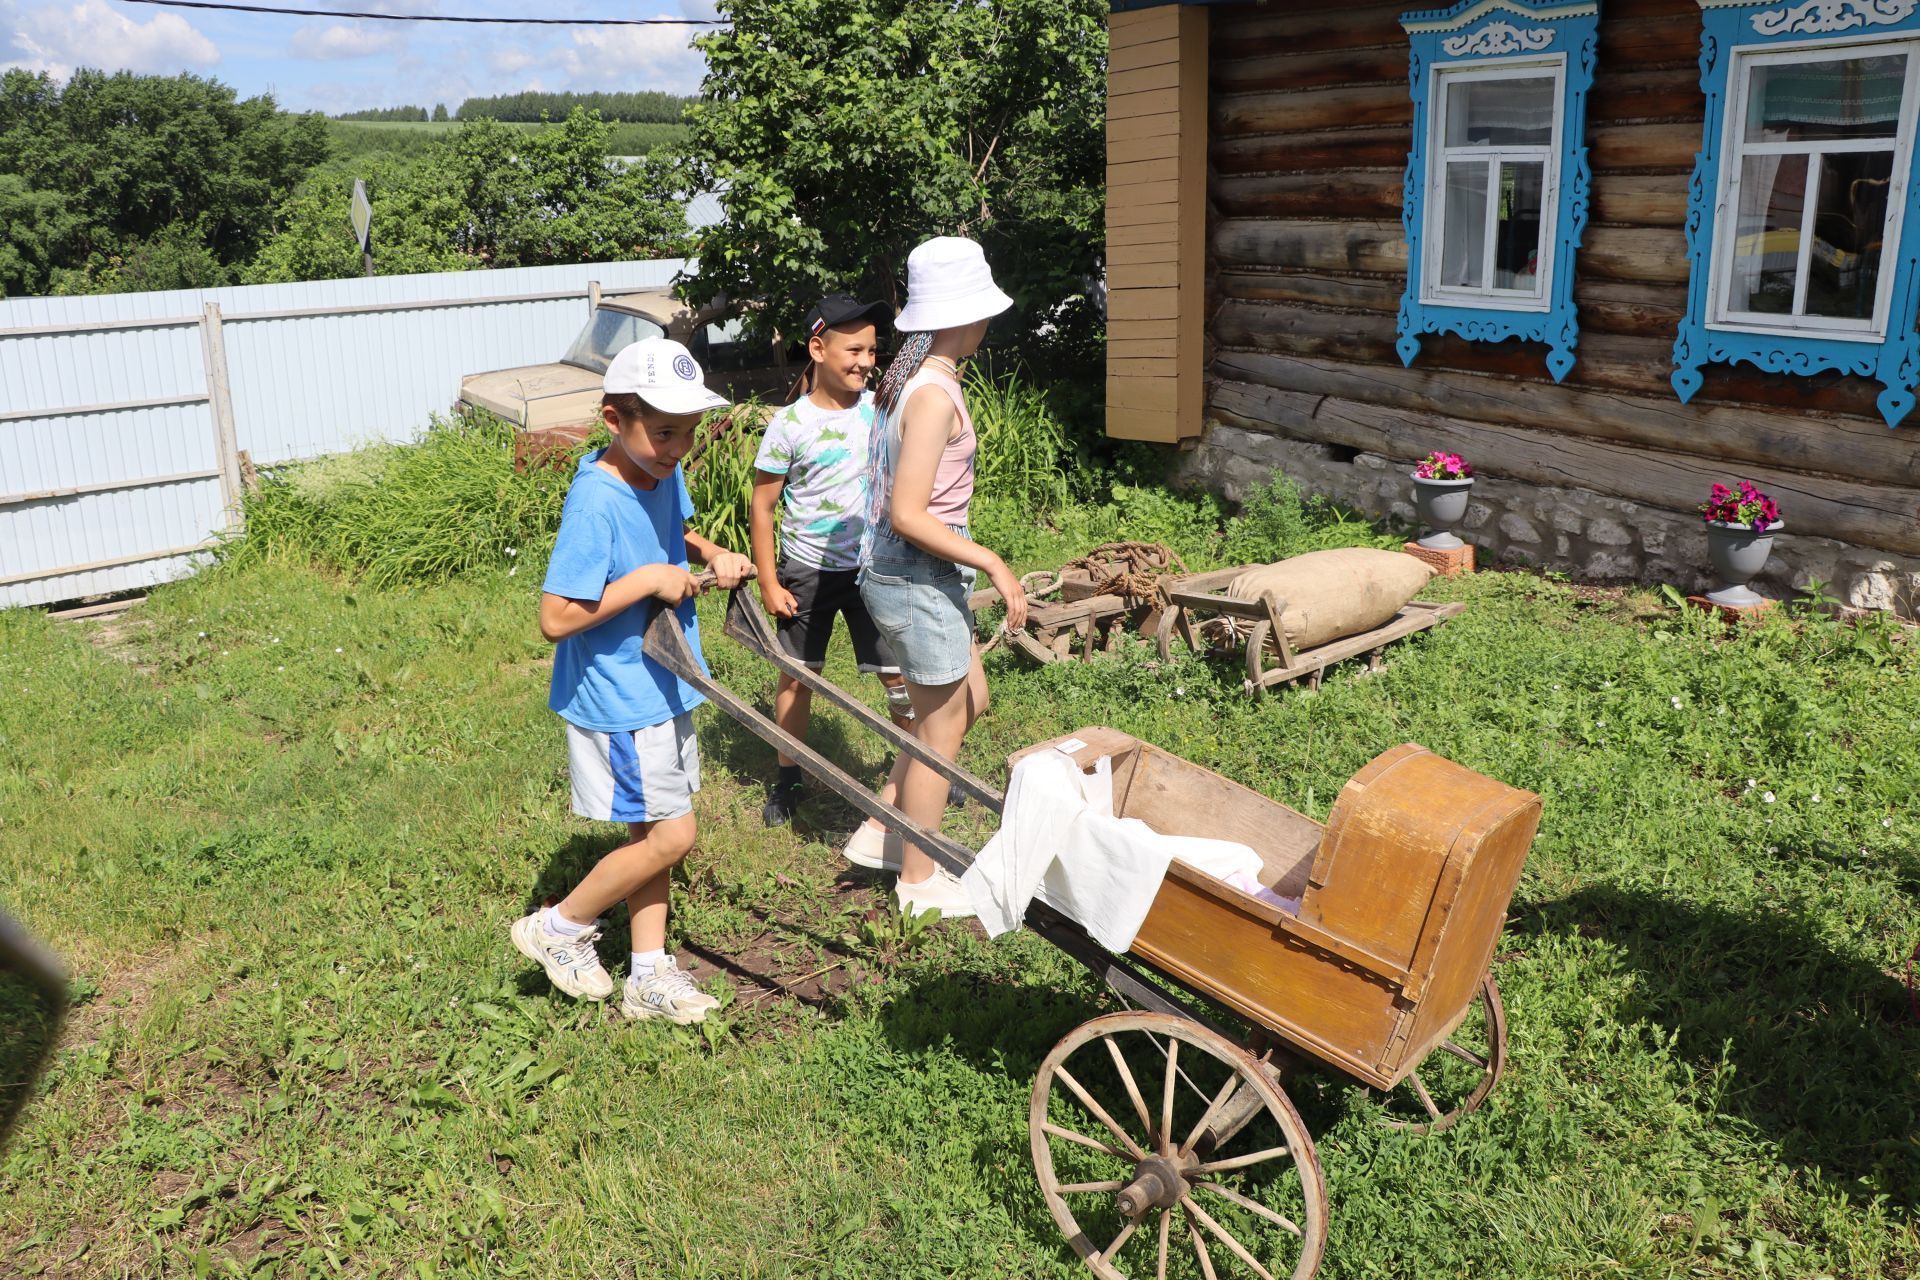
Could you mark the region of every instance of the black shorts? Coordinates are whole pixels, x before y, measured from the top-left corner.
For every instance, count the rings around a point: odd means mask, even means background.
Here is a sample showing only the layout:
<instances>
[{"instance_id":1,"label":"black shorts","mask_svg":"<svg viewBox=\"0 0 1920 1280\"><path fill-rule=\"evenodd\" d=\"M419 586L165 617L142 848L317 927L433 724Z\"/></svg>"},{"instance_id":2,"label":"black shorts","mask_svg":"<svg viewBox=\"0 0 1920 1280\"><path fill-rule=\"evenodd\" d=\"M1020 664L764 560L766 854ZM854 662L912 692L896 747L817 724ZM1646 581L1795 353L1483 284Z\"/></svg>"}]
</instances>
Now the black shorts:
<instances>
[{"instance_id":1,"label":"black shorts","mask_svg":"<svg viewBox=\"0 0 1920 1280\"><path fill-rule=\"evenodd\" d=\"M895 674L900 667L862 601L857 582L858 569L822 569L783 560L777 566L778 581L796 598L797 612L793 618L775 618L778 639L784 652L816 671L824 666L837 614L845 618L860 672Z\"/></svg>"}]
</instances>

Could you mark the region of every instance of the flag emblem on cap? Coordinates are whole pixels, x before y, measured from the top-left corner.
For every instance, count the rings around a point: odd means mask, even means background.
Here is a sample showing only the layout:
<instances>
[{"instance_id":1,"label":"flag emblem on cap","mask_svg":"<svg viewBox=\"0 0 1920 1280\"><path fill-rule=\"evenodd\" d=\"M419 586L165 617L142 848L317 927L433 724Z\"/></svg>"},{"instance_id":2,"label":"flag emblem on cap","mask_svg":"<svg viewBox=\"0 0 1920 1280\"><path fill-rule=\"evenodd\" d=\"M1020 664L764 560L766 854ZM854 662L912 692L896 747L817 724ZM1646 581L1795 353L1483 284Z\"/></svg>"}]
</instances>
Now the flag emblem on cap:
<instances>
[{"instance_id":1,"label":"flag emblem on cap","mask_svg":"<svg viewBox=\"0 0 1920 1280\"><path fill-rule=\"evenodd\" d=\"M673 361L673 370L677 376L686 381L692 381L696 379L698 370L689 355L682 354L675 357Z\"/></svg>"}]
</instances>

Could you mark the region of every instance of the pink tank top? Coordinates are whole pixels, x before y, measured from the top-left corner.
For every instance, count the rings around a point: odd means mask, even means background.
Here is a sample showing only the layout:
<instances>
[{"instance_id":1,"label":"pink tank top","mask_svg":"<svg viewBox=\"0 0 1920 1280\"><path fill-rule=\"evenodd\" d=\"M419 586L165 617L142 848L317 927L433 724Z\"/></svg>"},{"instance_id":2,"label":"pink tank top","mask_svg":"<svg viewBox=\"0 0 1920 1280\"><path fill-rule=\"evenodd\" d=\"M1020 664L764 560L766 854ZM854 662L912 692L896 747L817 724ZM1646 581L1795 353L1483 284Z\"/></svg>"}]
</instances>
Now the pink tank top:
<instances>
[{"instance_id":1,"label":"pink tank top","mask_svg":"<svg viewBox=\"0 0 1920 1280\"><path fill-rule=\"evenodd\" d=\"M900 405L902 412L918 389L924 386L939 386L951 398L960 422L960 431L947 442L936 471L928 505L928 513L948 526L966 526L973 489L977 440L960 384L942 371L924 366L908 380L901 394Z\"/></svg>"}]
</instances>

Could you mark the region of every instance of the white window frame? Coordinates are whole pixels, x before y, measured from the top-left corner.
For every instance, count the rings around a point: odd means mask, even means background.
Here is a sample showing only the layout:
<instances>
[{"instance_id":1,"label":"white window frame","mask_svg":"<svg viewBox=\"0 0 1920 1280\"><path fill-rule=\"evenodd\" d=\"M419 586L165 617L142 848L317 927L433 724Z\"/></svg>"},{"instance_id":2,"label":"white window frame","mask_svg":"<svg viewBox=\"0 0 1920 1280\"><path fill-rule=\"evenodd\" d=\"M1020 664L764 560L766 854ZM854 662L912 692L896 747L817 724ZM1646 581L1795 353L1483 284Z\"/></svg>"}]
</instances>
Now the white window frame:
<instances>
[{"instance_id":1,"label":"white window frame","mask_svg":"<svg viewBox=\"0 0 1920 1280\"><path fill-rule=\"evenodd\" d=\"M1893 286L1898 272L1887 268L1898 261L1909 166L1920 99L1920 39L1867 36L1783 47L1772 44L1730 50L1728 89L1705 328L1732 332L1878 343L1885 341ZM1809 163L1796 269L1794 309L1804 308L1814 240L1812 224L1817 212L1819 168L1826 154L1892 151L1892 170L1873 315L1867 320L1733 311L1728 304L1739 223L1740 178L1745 157L1761 155L1808 155ZM1844 139L1747 143L1745 133L1753 68L1761 66L1796 65L1885 55L1906 57L1901 107L1891 148L1884 139Z\"/></svg>"},{"instance_id":2,"label":"white window frame","mask_svg":"<svg viewBox=\"0 0 1920 1280\"><path fill-rule=\"evenodd\" d=\"M1561 54L1524 61L1451 62L1434 67L1429 92L1428 168L1423 216L1422 304L1473 307L1525 312L1550 312L1560 199L1562 132L1564 126L1566 57ZM1489 179L1486 222L1480 230L1488 273L1492 271L1494 233L1499 207L1498 165L1504 162L1535 162L1543 164L1539 256L1533 285L1530 289L1472 288L1439 284L1446 241L1447 164L1477 160L1487 164ZM1508 79L1539 79L1543 74L1552 77L1552 135L1549 143L1531 146L1445 146L1451 91L1457 84Z\"/></svg>"}]
</instances>

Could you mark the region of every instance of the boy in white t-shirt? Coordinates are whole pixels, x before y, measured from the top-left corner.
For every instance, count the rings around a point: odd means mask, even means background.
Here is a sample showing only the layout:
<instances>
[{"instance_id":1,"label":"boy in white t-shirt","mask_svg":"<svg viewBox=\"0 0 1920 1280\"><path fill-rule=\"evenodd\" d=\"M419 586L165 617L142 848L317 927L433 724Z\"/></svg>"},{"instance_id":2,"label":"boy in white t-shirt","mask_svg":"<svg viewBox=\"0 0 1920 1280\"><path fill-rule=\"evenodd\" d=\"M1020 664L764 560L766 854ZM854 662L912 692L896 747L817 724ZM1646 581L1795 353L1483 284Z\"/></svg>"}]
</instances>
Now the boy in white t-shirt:
<instances>
[{"instance_id":1,"label":"boy in white t-shirt","mask_svg":"<svg viewBox=\"0 0 1920 1280\"><path fill-rule=\"evenodd\" d=\"M876 673L886 686L895 723L909 725L912 714L898 667L861 600L857 582L866 503L864 487L873 410L868 381L877 361L880 327L891 319L886 303L864 303L845 295L830 295L812 309L803 324L812 361L807 394L774 414L758 454L751 517L752 553L762 594L784 651L815 671L822 669L837 615L845 619L860 671ZM776 720L785 731L804 741L810 717L811 690L782 675L775 695ZM877 824L862 826L845 849L850 862L876 869L898 869L898 850ZM801 797L801 770L785 756L762 813L769 827L791 820ZM880 797L891 804L895 788L890 780ZM777 545L774 526L776 509L781 516Z\"/></svg>"}]
</instances>

